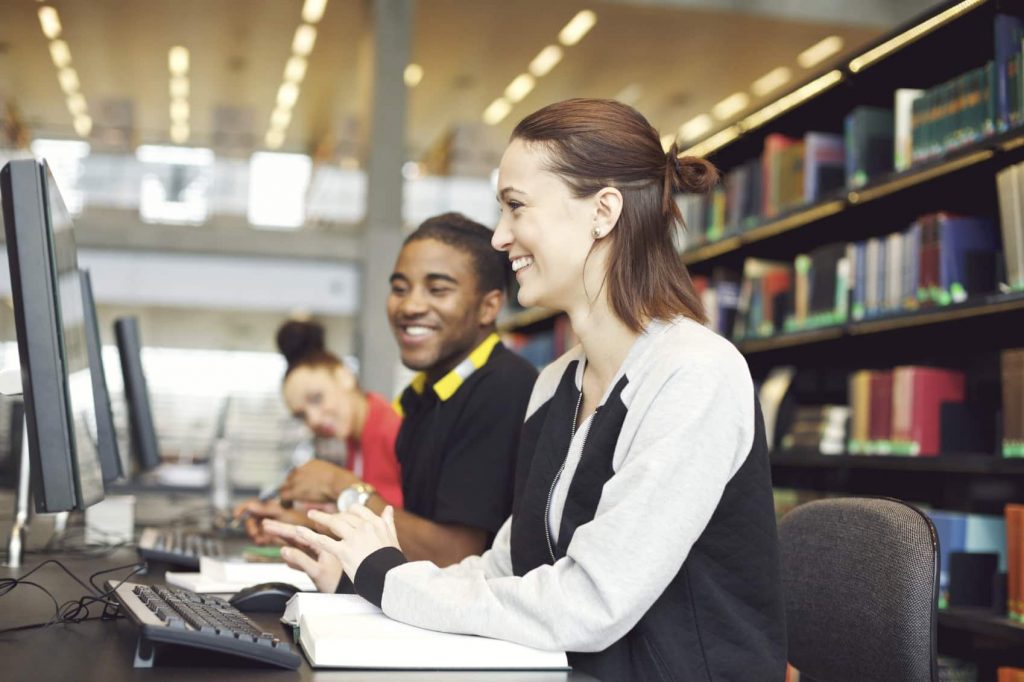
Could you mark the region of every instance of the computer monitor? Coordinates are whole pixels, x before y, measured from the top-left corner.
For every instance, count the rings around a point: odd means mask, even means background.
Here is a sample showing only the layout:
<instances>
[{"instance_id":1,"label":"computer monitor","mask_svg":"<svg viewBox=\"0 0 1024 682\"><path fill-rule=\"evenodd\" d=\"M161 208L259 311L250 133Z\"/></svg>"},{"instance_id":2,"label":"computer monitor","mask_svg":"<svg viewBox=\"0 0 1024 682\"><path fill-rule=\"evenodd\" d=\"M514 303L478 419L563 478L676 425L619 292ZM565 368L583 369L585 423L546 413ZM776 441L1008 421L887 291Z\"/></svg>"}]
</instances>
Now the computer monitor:
<instances>
[{"instance_id":1,"label":"computer monitor","mask_svg":"<svg viewBox=\"0 0 1024 682\"><path fill-rule=\"evenodd\" d=\"M102 346L90 275L87 270L81 270L80 274L86 336L92 379L94 402L96 406L96 443L100 456L103 480L106 485L124 476L122 462L120 456L109 394L102 357Z\"/></svg>"},{"instance_id":2,"label":"computer monitor","mask_svg":"<svg viewBox=\"0 0 1024 682\"><path fill-rule=\"evenodd\" d=\"M128 409L131 452L140 470L147 471L156 468L161 461L157 436L152 415L150 398L141 361L141 342L137 319L133 317L124 317L116 320L114 325L124 383L124 392Z\"/></svg>"},{"instance_id":3,"label":"computer monitor","mask_svg":"<svg viewBox=\"0 0 1024 682\"><path fill-rule=\"evenodd\" d=\"M46 163L28 159L12 161L0 171L0 193L2 200L29 445L30 470L37 512L58 512L84 508L103 499L104 491L99 453L95 445L96 416L73 224Z\"/></svg>"}]
</instances>

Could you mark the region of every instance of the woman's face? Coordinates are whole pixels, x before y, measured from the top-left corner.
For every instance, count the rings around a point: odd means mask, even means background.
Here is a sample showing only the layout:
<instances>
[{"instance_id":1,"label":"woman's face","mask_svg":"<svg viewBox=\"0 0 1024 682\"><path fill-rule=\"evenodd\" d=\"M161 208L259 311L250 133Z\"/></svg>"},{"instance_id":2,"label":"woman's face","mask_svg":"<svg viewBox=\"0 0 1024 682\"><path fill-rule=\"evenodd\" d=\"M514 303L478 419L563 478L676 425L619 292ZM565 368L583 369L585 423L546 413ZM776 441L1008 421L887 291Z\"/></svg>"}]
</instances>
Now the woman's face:
<instances>
[{"instance_id":1,"label":"woman's face","mask_svg":"<svg viewBox=\"0 0 1024 682\"><path fill-rule=\"evenodd\" d=\"M298 419L302 420L318 437L345 440L352 435L354 410L352 395L355 388L354 376L342 366L331 368L323 366L299 366L287 376L282 388L284 400L289 411Z\"/></svg>"},{"instance_id":2,"label":"woman's face","mask_svg":"<svg viewBox=\"0 0 1024 682\"><path fill-rule=\"evenodd\" d=\"M593 242L591 234L596 216L596 202L592 197L574 198L569 187L561 178L545 169L547 158L543 145L514 140L505 151L499 168L498 199L501 206L501 216L492 239L492 246L508 253L519 285L518 301L524 306L537 306L567 310L584 299L583 275L584 265ZM592 257L588 270L598 265Z\"/></svg>"}]
</instances>

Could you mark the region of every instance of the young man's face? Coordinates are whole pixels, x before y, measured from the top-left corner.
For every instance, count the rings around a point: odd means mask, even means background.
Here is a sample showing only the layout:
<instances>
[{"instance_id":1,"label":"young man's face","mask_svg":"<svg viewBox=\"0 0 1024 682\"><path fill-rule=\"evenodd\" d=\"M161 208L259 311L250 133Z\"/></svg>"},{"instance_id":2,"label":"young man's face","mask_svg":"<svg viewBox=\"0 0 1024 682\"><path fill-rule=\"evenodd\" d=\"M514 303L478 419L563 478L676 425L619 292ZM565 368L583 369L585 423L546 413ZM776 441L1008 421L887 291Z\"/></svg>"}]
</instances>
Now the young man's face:
<instances>
[{"instance_id":1,"label":"young man's face","mask_svg":"<svg viewBox=\"0 0 1024 682\"><path fill-rule=\"evenodd\" d=\"M427 238L413 241L402 247L390 280L391 289L387 305L389 321L398 344L402 363L410 369L426 372L431 381L437 380L457 365L482 341L500 308L501 293L497 292L481 292L471 255L457 248L436 240Z\"/></svg>"}]
</instances>

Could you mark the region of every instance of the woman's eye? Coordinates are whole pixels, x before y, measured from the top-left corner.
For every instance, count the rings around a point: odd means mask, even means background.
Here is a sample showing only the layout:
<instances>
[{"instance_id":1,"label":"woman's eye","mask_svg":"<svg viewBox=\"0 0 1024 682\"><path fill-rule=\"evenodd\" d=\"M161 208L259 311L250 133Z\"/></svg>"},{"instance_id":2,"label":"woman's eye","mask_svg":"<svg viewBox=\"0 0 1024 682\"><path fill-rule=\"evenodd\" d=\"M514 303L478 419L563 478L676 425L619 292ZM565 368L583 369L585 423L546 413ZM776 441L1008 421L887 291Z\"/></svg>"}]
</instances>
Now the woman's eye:
<instances>
[{"instance_id":1,"label":"woman's eye","mask_svg":"<svg viewBox=\"0 0 1024 682\"><path fill-rule=\"evenodd\" d=\"M322 400L322 393L311 393L307 398L307 402L311 404L315 405L319 404Z\"/></svg>"},{"instance_id":2,"label":"woman's eye","mask_svg":"<svg viewBox=\"0 0 1024 682\"><path fill-rule=\"evenodd\" d=\"M511 199L508 203L509 208L514 212L523 206L523 204L519 202Z\"/></svg>"}]
</instances>

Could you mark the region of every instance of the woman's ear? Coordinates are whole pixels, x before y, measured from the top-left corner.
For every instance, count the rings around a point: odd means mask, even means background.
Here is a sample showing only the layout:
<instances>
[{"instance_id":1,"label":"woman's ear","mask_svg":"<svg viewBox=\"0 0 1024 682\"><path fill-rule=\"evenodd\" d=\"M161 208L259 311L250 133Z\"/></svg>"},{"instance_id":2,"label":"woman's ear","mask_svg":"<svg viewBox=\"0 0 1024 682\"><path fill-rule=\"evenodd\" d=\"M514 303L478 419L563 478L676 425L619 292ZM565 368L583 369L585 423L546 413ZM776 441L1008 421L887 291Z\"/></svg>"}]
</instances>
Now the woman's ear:
<instances>
[{"instance_id":1,"label":"woman's ear","mask_svg":"<svg viewBox=\"0 0 1024 682\"><path fill-rule=\"evenodd\" d=\"M346 391L353 390L356 386L356 379L354 374L343 364L339 364L334 369L334 376L340 386Z\"/></svg>"},{"instance_id":2,"label":"woman's ear","mask_svg":"<svg viewBox=\"0 0 1024 682\"><path fill-rule=\"evenodd\" d=\"M623 200L622 193L615 187L605 187L597 192L595 196L596 212L592 235L596 240L607 236L616 226L622 210Z\"/></svg>"}]
</instances>

